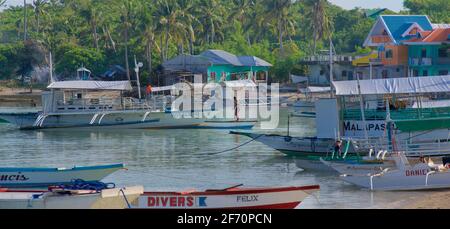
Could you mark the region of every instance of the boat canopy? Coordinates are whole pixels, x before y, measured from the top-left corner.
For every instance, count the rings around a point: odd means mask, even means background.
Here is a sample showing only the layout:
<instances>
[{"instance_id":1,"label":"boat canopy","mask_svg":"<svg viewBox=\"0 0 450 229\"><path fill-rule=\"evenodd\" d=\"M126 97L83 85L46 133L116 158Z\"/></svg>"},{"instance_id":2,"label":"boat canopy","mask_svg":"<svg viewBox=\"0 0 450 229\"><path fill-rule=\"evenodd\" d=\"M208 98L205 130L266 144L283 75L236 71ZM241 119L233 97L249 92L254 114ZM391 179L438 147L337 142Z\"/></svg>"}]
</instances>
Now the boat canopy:
<instances>
[{"instance_id":1,"label":"boat canopy","mask_svg":"<svg viewBox=\"0 0 450 229\"><path fill-rule=\"evenodd\" d=\"M303 93L323 93L330 92L331 88L329 87L323 87L311 86L306 88L302 88L299 90Z\"/></svg>"},{"instance_id":2,"label":"boat canopy","mask_svg":"<svg viewBox=\"0 0 450 229\"><path fill-rule=\"evenodd\" d=\"M128 91L132 90L132 87L129 81L101 81L78 80L74 81L60 81L51 83L47 88L50 89L70 89L91 90L107 90L124 91Z\"/></svg>"},{"instance_id":3,"label":"boat canopy","mask_svg":"<svg viewBox=\"0 0 450 229\"><path fill-rule=\"evenodd\" d=\"M250 88L257 87L257 85L251 80L234 80L232 81L225 81L221 82L227 87L234 88Z\"/></svg>"},{"instance_id":4,"label":"boat canopy","mask_svg":"<svg viewBox=\"0 0 450 229\"><path fill-rule=\"evenodd\" d=\"M405 78L376 79L368 80L360 80L361 95L372 95L395 94L420 94L429 93L450 92L450 75L446 75L442 76L413 77ZM333 84L336 90L336 95L341 96L359 95L358 84L358 80L353 80L351 81L334 81Z\"/></svg>"}]
</instances>

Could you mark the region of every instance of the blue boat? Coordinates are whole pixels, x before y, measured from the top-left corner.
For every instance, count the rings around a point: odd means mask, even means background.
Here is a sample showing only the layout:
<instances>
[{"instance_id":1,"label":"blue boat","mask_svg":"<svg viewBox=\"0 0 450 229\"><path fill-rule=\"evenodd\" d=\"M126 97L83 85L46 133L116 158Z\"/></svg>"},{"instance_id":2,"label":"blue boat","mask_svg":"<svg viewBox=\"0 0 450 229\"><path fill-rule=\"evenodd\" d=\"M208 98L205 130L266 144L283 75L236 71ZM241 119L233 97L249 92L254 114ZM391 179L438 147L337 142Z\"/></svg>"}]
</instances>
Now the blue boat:
<instances>
[{"instance_id":1,"label":"blue boat","mask_svg":"<svg viewBox=\"0 0 450 229\"><path fill-rule=\"evenodd\" d=\"M69 184L75 180L80 179L87 181L99 181L111 174L119 170L124 168L124 164L108 164L110 165L88 166L79 167L77 166L69 169L63 168L0 168L0 188L38 188L52 186L52 185Z\"/></svg>"}]
</instances>

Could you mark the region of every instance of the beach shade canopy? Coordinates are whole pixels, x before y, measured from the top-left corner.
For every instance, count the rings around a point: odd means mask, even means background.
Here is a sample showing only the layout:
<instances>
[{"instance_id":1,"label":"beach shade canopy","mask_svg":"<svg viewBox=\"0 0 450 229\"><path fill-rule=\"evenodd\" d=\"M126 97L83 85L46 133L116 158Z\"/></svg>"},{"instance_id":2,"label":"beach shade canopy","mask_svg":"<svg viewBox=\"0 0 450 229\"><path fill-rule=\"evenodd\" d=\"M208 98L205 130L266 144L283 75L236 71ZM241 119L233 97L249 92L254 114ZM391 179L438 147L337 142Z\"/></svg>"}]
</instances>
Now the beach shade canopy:
<instances>
[{"instance_id":1,"label":"beach shade canopy","mask_svg":"<svg viewBox=\"0 0 450 229\"><path fill-rule=\"evenodd\" d=\"M319 87L311 86L306 88L302 88L299 90L303 93L324 93L329 92L331 91L330 87Z\"/></svg>"},{"instance_id":2,"label":"beach shade canopy","mask_svg":"<svg viewBox=\"0 0 450 229\"><path fill-rule=\"evenodd\" d=\"M443 76L433 76L419 77L399 78L381 79L361 80L359 82L361 90L360 89L362 95L372 95L395 94L416 94L435 93L450 92L450 75L445 75ZM359 95L358 84L358 80L353 80L351 81L334 81L333 84L336 90L336 95L341 96Z\"/></svg>"},{"instance_id":3,"label":"beach shade canopy","mask_svg":"<svg viewBox=\"0 0 450 229\"><path fill-rule=\"evenodd\" d=\"M60 81L51 83L47 88L50 89L64 89L71 90L69 89L84 90L105 90L124 91L128 91L132 90L132 87L129 81L92 81L86 80L84 81L79 80L75 81Z\"/></svg>"}]
</instances>

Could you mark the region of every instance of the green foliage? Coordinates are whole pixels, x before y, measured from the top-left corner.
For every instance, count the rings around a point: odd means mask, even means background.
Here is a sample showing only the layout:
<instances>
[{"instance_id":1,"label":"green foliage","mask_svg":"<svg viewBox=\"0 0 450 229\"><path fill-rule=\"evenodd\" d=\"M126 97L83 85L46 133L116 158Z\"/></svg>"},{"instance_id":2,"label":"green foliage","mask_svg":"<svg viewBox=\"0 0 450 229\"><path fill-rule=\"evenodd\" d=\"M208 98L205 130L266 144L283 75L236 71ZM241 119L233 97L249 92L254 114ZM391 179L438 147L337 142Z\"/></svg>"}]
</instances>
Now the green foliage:
<instances>
[{"instance_id":1,"label":"green foliage","mask_svg":"<svg viewBox=\"0 0 450 229\"><path fill-rule=\"evenodd\" d=\"M19 75L28 75L33 66L46 64L44 55L51 51L55 61L56 73L67 77L75 74L76 69L83 65L91 70L94 75L99 75L112 65L118 64L125 67L127 58L132 70L134 56L145 64L141 73L142 79L154 79L156 69L165 60L182 53L197 54L207 49L222 49L238 55L253 55L265 59L274 65L271 71L276 81L288 80L289 74L302 74L306 71L304 67L297 64L302 57L313 54L315 50L328 49L328 40L331 35L337 53L369 53L370 49L360 48L375 20L366 18L362 9L345 10L325 0L192 0L63 0L33 0L27 5L28 13L28 36L31 41L23 42L24 32L23 6L10 7L0 13L0 79L15 78ZM449 23L449 7L448 0L405 0L404 4L410 14L428 14L434 23ZM394 14L390 10L383 14Z\"/></svg>"},{"instance_id":2,"label":"green foliage","mask_svg":"<svg viewBox=\"0 0 450 229\"><path fill-rule=\"evenodd\" d=\"M73 45L66 45L61 47L60 54L61 58L56 64L56 71L60 73L65 77L69 77L74 75L79 67L83 66L89 69L94 72L100 72L104 70L101 63L104 63L105 56L102 53L91 48L86 48Z\"/></svg>"},{"instance_id":3,"label":"green foliage","mask_svg":"<svg viewBox=\"0 0 450 229\"><path fill-rule=\"evenodd\" d=\"M404 0L404 6L408 9L410 14L424 14L429 16L431 21L435 23L450 23L450 5L448 0Z\"/></svg>"}]
</instances>

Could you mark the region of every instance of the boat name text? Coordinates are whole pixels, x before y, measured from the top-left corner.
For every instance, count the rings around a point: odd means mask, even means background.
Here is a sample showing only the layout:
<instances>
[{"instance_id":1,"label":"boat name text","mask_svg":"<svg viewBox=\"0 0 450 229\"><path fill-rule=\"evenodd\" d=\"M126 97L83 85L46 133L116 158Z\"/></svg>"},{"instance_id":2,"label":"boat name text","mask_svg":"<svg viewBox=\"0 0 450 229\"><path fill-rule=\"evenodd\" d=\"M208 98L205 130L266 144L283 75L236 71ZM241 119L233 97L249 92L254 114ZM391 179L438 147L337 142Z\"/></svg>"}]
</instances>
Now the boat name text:
<instances>
[{"instance_id":1,"label":"boat name text","mask_svg":"<svg viewBox=\"0 0 450 229\"><path fill-rule=\"evenodd\" d=\"M13 175L9 174L0 174L0 181L26 181L30 179L24 175L20 173L18 174Z\"/></svg>"}]
</instances>

